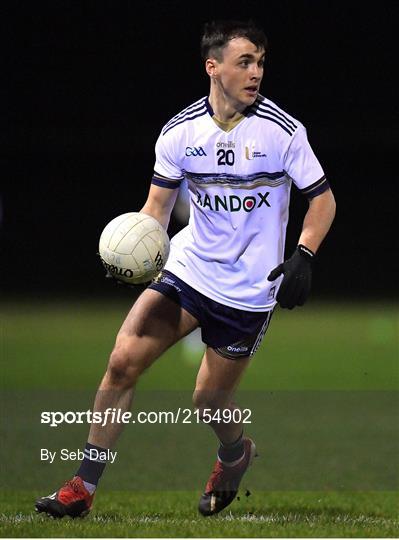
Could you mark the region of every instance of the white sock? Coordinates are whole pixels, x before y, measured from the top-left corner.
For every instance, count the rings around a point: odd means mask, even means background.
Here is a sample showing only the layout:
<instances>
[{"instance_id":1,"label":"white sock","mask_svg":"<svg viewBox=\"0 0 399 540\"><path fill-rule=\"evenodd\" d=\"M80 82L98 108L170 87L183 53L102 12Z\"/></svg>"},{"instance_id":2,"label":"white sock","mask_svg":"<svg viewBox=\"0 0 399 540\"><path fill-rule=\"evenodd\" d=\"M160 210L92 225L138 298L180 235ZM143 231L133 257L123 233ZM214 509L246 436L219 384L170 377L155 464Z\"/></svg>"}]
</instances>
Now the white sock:
<instances>
[{"instance_id":1,"label":"white sock","mask_svg":"<svg viewBox=\"0 0 399 540\"><path fill-rule=\"evenodd\" d=\"M83 481L84 486L86 489L90 494L91 496L95 491L97 486L94 484L88 483L90 482Z\"/></svg>"},{"instance_id":2,"label":"white sock","mask_svg":"<svg viewBox=\"0 0 399 540\"><path fill-rule=\"evenodd\" d=\"M219 456L218 455L218 460L224 465L228 467L233 467L237 465L243 460L245 453L243 453L243 455L239 458L236 460L232 462L228 462L221 460Z\"/></svg>"}]
</instances>

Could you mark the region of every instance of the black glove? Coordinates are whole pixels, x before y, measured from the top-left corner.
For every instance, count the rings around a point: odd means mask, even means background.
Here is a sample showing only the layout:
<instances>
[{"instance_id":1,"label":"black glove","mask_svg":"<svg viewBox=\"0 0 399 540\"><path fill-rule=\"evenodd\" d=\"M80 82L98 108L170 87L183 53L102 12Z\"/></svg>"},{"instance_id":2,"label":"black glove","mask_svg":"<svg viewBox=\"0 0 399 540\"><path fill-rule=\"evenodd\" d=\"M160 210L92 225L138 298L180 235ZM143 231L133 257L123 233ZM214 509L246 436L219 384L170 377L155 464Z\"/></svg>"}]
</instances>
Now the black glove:
<instances>
[{"instance_id":1,"label":"black glove","mask_svg":"<svg viewBox=\"0 0 399 540\"><path fill-rule=\"evenodd\" d=\"M151 281L140 284L130 284L122 281L117 278L107 271L105 277L108 281L109 280L119 286L122 288L129 289L133 291L133 294L139 296L151 283Z\"/></svg>"},{"instance_id":2,"label":"black glove","mask_svg":"<svg viewBox=\"0 0 399 540\"><path fill-rule=\"evenodd\" d=\"M292 309L297 305L302 306L305 302L310 292L311 287L312 267L312 262L315 254L308 248L299 244L294 253L289 259L279 265L271 271L267 279L272 282L282 274L284 274L277 296L277 300L282 308Z\"/></svg>"}]
</instances>

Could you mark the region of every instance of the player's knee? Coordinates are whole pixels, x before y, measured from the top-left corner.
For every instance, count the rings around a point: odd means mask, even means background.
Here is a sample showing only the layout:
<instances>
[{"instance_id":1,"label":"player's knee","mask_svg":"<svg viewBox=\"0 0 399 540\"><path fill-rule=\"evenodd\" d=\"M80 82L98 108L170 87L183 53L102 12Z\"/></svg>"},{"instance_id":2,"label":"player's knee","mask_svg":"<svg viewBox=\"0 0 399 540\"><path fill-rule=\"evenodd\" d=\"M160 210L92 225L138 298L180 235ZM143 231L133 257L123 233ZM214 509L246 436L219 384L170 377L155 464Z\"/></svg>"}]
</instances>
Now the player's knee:
<instances>
[{"instance_id":1,"label":"player's knee","mask_svg":"<svg viewBox=\"0 0 399 540\"><path fill-rule=\"evenodd\" d=\"M139 377L144 370L141 364L138 360L126 345L122 343L118 343L114 348L110 356L107 372L110 382L113 386L122 387L130 387L136 383Z\"/></svg>"},{"instance_id":2,"label":"player's knee","mask_svg":"<svg viewBox=\"0 0 399 540\"><path fill-rule=\"evenodd\" d=\"M227 400L228 402L228 397L225 392L221 391L213 391L209 392L205 390L195 390L192 399L194 407L199 411L199 417L202 418L204 413L209 413L218 409L226 405Z\"/></svg>"},{"instance_id":3,"label":"player's knee","mask_svg":"<svg viewBox=\"0 0 399 540\"><path fill-rule=\"evenodd\" d=\"M205 401L204 397L200 391L195 390L192 396L192 402L196 410L197 408L198 410L204 407L205 405L206 399Z\"/></svg>"}]
</instances>

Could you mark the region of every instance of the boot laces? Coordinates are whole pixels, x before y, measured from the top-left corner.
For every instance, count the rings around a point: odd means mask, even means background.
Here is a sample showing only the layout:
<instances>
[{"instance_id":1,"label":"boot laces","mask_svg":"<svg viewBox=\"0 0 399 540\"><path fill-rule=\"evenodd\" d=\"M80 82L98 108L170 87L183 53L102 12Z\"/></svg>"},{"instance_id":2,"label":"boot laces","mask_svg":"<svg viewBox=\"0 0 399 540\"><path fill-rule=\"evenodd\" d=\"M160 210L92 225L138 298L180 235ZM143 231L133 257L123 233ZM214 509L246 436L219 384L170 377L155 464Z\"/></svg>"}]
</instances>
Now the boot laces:
<instances>
[{"instance_id":1,"label":"boot laces","mask_svg":"<svg viewBox=\"0 0 399 540\"><path fill-rule=\"evenodd\" d=\"M234 467L224 467L222 463L218 460L215 465L208 482L207 487L208 487L207 492L211 491L215 492L220 491L224 491L230 489L232 481L237 473L237 469Z\"/></svg>"},{"instance_id":2,"label":"boot laces","mask_svg":"<svg viewBox=\"0 0 399 540\"><path fill-rule=\"evenodd\" d=\"M79 480L75 478L66 482L65 481L64 487L71 487L74 492L75 493L79 493L81 490L81 484Z\"/></svg>"}]
</instances>

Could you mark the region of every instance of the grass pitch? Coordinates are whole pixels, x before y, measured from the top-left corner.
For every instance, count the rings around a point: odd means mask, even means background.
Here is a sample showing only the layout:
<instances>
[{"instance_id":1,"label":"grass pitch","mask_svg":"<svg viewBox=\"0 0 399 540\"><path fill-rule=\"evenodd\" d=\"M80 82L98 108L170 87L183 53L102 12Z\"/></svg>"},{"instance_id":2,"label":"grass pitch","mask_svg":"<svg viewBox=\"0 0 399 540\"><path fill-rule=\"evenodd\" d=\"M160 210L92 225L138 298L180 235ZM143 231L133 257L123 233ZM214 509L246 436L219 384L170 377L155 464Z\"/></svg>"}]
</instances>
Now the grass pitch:
<instances>
[{"instance_id":1,"label":"grass pitch","mask_svg":"<svg viewBox=\"0 0 399 540\"><path fill-rule=\"evenodd\" d=\"M32 511L32 492L16 491L8 494L7 500L2 500L2 514L0 518L2 536L13 537L206 537L368 537L397 537L399 522L397 512L398 499L393 493L387 492L374 493L260 492L234 502L230 510L210 518L202 518L195 510L198 493L192 492L137 493L103 492L96 503L95 508L87 519L74 519L53 520L43 516L37 516Z\"/></svg>"},{"instance_id":2,"label":"grass pitch","mask_svg":"<svg viewBox=\"0 0 399 540\"><path fill-rule=\"evenodd\" d=\"M129 426L120 441L120 463L104 474L91 515L86 520L50 520L33 512L34 498L51 492L76 471L75 463L50 464L39 461L40 446L81 448L86 441L87 426L64 426L53 429L39 425L39 410L84 410L90 407L117 330L130 306L127 299L111 305L76 301L42 304L13 302L3 305L3 342L0 453L1 458L0 529L1 537L397 537L399 532L398 511L398 389L399 381L397 309L392 305L362 304L311 304L291 312L278 310L260 349L241 384L240 403L253 409L252 422L247 431L255 436L262 457L246 474L238 500L218 516L203 519L196 511L197 501L213 462L217 444L207 426L143 426L140 431ZM190 397L202 351L183 342L169 351L141 378L137 395L138 408L159 401L163 407L172 408L179 403L191 408Z\"/></svg>"}]
</instances>

